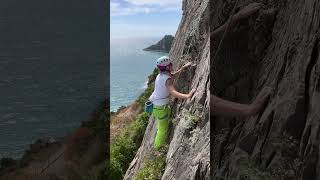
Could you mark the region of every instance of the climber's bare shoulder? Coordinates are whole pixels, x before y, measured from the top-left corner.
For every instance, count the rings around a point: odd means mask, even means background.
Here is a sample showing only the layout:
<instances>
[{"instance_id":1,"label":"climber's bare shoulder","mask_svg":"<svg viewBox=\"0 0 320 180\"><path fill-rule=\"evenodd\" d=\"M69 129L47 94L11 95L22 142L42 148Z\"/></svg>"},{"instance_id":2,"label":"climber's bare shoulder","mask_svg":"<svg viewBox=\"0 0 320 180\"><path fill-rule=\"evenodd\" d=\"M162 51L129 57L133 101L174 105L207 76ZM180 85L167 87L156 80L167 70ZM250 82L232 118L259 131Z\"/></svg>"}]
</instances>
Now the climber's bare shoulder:
<instances>
[{"instance_id":1,"label":"climber's bare shoulder","mask_svg":"<svg viewBox=\"0 0 320 180\"><path fill-rule=\"evenodd\" d=\"M170 91L175 89L173 83L173 79L172 78L168 78L166 81L166 86L169 90Z\"/></svg>"}]
</instances>

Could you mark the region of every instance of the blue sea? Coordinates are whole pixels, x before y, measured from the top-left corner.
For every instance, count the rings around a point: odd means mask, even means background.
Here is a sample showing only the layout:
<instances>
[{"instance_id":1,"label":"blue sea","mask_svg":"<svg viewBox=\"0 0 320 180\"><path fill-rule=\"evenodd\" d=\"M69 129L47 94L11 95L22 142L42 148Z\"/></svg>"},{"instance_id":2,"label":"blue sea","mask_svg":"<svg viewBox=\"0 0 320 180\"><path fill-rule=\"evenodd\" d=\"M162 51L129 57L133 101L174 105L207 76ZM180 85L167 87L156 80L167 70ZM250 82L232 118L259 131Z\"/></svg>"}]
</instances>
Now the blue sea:
<instances>
[{"instance_id":1,"label":"blue sea","mask_svg":"<svg viewBox=\"0 0 320 180\"><path fill-rule=\"evenodd\" d=\"M110 54L111 60L110 65L111 69L110 76L110 105L111 111L116 112L119 107L128 105L132 103L144 90L147 86L148 77L152 72L155 67L155 63L156 59L162 56L166 55L168 53L143 51L143 49L155 43L161 39L161 37L157 37L153 38L115 38L111 39L110 44Z\"/></svg>"},{"instance_id":2,"label":"blue sea","mask_svg":"<svg viewBox=\"0 0 320 180\"><path fill-rule=\"evenodd\" d=\"M61 2L55 1L29 1L3 0L0 3L0 123L0 157L20 157L30 144L41 138L53 138L62 137L74 131L84 120L88 120L90 114L96 107L99 102L105 100L107 88L106 84L107 44L107 32L105 28L105 19L101 17L102 8L100 3L95 1L73 0Z\"/></svg>"}]
</instances>

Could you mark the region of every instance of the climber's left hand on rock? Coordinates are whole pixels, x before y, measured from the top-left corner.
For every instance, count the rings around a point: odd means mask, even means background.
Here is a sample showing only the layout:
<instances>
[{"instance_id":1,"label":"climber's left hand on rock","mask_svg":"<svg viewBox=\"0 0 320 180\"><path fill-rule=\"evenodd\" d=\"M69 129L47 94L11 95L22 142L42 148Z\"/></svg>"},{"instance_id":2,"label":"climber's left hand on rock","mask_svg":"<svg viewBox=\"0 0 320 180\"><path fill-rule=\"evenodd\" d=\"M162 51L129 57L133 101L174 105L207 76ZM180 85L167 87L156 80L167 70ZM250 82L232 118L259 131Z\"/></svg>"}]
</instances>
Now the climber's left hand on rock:
<instances>
[{"instance_id":1,"label":"climber's left hand on rock","mask_svg":"<svg viewBox=\"0 0 320 180\"><path fill-rule=\"evenodd\" d=\"M188 98L192 98L192 97L194 94L196 90L195 88L191 90L188 95Z\"/></svg>"}]
</instances>

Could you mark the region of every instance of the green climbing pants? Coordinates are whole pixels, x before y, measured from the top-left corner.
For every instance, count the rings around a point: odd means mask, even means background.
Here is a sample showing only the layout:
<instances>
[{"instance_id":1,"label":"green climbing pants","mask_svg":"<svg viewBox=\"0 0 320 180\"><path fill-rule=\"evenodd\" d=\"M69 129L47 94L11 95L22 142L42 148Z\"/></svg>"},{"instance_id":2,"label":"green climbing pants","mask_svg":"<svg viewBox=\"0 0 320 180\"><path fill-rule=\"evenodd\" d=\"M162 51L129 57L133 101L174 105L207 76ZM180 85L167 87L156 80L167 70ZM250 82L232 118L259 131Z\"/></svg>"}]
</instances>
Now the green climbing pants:
<instances>
[{"instance_id":1,"label":"green climbing pants","mask_svg":"<svg viewBox=\"0 0 320 180\"><path fill-rule=\"evenodd\" d=\"M162 146L166 144L166 138L167 140L169 122L171 114L171 109L168 104L163 106L154 106L153 109L153 114L156 120L157 126L157 131L155 139L154 144L155 149L159 149Z\"/></svg>"}]
</instances>

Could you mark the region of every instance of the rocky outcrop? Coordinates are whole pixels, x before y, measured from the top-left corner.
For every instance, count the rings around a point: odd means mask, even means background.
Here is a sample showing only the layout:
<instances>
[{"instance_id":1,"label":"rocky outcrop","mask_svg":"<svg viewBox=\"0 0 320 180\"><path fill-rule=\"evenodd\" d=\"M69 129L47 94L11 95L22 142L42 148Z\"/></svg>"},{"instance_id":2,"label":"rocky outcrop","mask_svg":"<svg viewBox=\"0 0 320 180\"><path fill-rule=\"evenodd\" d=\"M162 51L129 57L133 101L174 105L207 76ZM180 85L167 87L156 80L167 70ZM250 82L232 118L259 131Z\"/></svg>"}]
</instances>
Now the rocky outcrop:
<instances>
[{"instance_id":1,"label":"rocky outcrop","mask_svg":"<svg viewBox=\"0 0 320 180\"><path fill-rule=\"evenodd\" d=\"M244 103L249 103L262 87L269 86L275 90L264 111L256 116L244 119L228 119L215 117L211 119L211 159L212 179L298 179L307 180L320 179L319 165L320 125L320 61L319 54L320 4L319 0L299 1L272 1L265 1L265 6L257 16L243 21L226 35L216 59L213 59L213 54L217 53L217 46L211 46L211 66L212 93L224 98ZM210 29L218 28L231 14L235 1L216 0L211 3ZM251 2L246 0L235 6L243 6Z\"/></svg>"},{"instance_id":2,"label":"rocky outcrop","mask_svg":"<svg viewBox=\"0 0 320 180\"><path fill-rule=\"evenodd\" d=\"M179 91L186 93L193 88L197 89L195 94L192 99L185 101L173 99L171 103L173 111L173 116L172 125L170 129L170 141L166 161L166 166L162 178L163 180L172 179L196 179L210 179L210 125L208 112L209 110L209 99L210 95L209 90L210 83L209 74L210 45L209 34L209 11L208 0L201 1L193 0L183 0L183 16L176 34L174 42L169 55L173 59L175 68L179 67L188 61L192 61L196 65L187 70L182 72L179 77L175 80L175 85ZM151 117L141 146L125 175L124 179L133 179L134 176L143 165L143 160L153 147L153 142L156 131L156 124L153 118Z\"/></svg>"},{"instance_id":3,"label":"rocky outcrop","mask_svg":"<svg viewBox=\"0 0 320 180\"><path fill-rule=\"evenodd\" d=\"M149 51L159 51L168 53L170 51L174 38L172 35L165 35L159 42L144 49L142 50Z\"/></svg>"}]
</instances>

